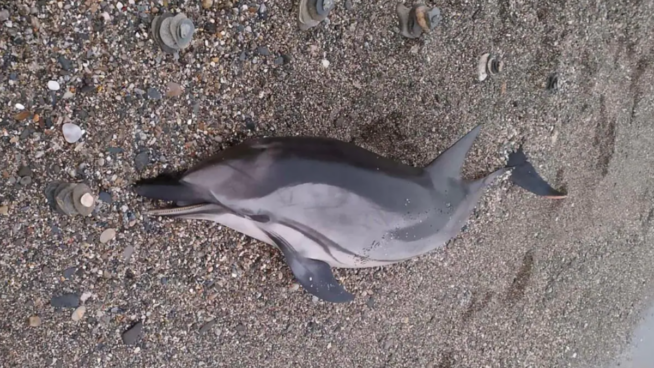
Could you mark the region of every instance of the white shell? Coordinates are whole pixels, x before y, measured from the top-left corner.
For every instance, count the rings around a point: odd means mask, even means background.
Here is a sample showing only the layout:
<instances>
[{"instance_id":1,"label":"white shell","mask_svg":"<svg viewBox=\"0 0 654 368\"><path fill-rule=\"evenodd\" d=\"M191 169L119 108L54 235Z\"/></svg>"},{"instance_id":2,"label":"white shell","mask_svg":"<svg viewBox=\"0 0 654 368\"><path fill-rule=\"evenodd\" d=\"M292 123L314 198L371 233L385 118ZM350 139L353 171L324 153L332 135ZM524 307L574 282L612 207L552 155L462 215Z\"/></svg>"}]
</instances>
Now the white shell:
<instances>
[{"instance_id":1,"label":"white shell","mask_svg":"<svg viewBox=\"0 0 654 368\"><path fill-rule=\"evenodd\" d=\"M58 91L60 88L60 86L58 82L54 81L49 81L47 85L50 90L54 91Z\"/></svg>"},{"instance_id":2,"label":"white shell","mask_svg":"<svg viewBox=\"0 0 654 368\"><path fill-rule=\"evenodd\" d=\"M19 103L18 102L15 106L16 109L19 110L24 110L25 108L25 106Z\"/></svg>"},{"instance_id":3,"label":"white shell","mask_svg":"<svg viewBox=\"0 0 654 368\"><path fill-rule=\"evenodd\" d=\"M488 78L487 69L487 65L488 59L490 55L489 53L484 53L480 58L478 64L478 75L479 81L483 81Z\"/></svg>"},{"instance_id":4,"label":"white shell","mask_svg":"<svg viewBox=\"0 0 654 368\"><path fill-rule=\"evenodd\" d=\"M94 196L89 193L85 193L80 199L81 204L85 207L92 207L94 203Z\"/></svg>"},{"instance_id":5,"label":"white shell","mask_svg":"<svg viewBox=\"0 0 654 368\"><path fill-rule=\"evenodd\" d=\"M81 128L75 124L70 123L66 123L62 126L62 130L65 140L69 143L74 143L78 141L82 136L83 132Z\"/></svg>"}]
</instances>

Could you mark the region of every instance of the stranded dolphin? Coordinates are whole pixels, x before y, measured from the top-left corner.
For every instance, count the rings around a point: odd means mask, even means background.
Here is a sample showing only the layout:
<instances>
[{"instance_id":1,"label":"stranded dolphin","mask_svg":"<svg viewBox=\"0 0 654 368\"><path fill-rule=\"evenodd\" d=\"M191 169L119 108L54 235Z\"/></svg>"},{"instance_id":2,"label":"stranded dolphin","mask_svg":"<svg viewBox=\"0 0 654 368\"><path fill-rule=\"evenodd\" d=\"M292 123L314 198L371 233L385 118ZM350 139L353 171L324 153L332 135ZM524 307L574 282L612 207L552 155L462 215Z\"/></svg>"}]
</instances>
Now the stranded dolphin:
<instances>
[{"instance_id":1,"label":"stranded dolphin","mask_svg":"<svg viewBox=\"0 0 654 368\"><path fill-rule=\"evenodd\" d=\"M482 128L478 125L425 167L418 168L395 162L352 144L333 139L313 137L282 137L251 140L223 151L188 171L179 179L155 179L149 183L137 184L136 192L144 197L175 202L180 207L150 211L152 215L172 216L181 218L210 220L279 248L298 282L313 295L330 302L345 302L354 299L334 277L331 267L348 268L383 266L410 259L440 247L459 233L488 184L502 174L510 170L512 182L537 195L560 199L566 196L551 187L538 175L521 150L511 153L507 166L479 180L464 181L460 174L466 155Z\"/></svg>"}]
</instances>

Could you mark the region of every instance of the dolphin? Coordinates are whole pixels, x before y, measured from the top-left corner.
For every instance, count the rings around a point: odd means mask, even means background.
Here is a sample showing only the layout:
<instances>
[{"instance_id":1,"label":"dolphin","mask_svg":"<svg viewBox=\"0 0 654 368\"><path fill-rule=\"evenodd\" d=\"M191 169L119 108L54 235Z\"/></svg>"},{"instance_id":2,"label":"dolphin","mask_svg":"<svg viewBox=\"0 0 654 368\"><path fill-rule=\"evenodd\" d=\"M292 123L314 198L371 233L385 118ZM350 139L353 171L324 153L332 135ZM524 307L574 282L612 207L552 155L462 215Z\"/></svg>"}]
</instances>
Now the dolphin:
<instances>
[{"instance_id":1,"label":"dolphin","mask_svg":"<svg viewBox=\"0 0 654 368\"><path fill-rule=\"evenodd\" d=\"M213 221L279 249L298 282L310 293L327 302L348 302L355 298L333 277L332 268L354 268L384 266L411 259L443 246L460 232L487 186L502 174L509 172L513 183L536 195L552 198L565 198L565 194L554 189L540 177L521 149L510 154L507 165L478 180L466 181L461 177L461 167L481 128L479 124L423 168L398 163L355 145L335 139L316 137L275 137L252 139L222 151L187 171L179 179L162 176L137 183L135 190L139 195L148 198L174 202L178 207L150 211L149 215Z\"/></svg>"}]
</instances>

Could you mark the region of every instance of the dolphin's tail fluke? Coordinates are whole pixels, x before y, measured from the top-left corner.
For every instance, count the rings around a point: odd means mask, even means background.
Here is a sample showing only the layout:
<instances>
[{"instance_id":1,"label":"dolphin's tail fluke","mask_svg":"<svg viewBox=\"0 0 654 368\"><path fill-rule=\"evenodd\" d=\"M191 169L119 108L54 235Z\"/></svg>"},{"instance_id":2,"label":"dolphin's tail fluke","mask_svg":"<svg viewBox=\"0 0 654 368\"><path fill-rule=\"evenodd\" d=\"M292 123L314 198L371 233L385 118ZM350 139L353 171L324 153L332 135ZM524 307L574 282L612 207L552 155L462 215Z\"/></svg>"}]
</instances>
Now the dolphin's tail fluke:
<instances>
[{"instance_id":1,"label":"dolphin's tail fluke","mask_svg":"<svg viewBox=\"0 0 654 368\"><path fill-rule=\"evenodd\" d=\"M511 153L506 167L513 169L509 179L518 186L536 195L556 199L563 199L568 195L559 191L558 191L551 187L537 172L533 166L528 160L521 147L516 151Z\"/></svg>"}]
</instances>

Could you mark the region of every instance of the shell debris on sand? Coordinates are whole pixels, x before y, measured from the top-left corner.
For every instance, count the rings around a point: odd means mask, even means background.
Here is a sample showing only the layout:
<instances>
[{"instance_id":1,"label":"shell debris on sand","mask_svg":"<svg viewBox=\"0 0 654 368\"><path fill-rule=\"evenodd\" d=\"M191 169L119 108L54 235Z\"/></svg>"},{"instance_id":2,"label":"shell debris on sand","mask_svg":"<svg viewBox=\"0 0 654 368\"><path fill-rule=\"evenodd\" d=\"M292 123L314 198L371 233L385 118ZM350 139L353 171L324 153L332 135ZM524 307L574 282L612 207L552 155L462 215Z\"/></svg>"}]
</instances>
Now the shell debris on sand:
<instances>
[{"instance_id":1,"label":"shell debris on sand","mask_svg":"<svg viewBox=\"0 0 654 368\"><path fill-rule=\"evenodd\" d=\"M399 3L396 8L396 13L399 23L400 34L407 38L418 38L424 33L430 33L435 27L439 25L442 19L440 9L436 7L429 9L423 4L416 4L410 8L401 3Z\"/></svg>"},{"instance_id":2,"label":"shell debris on sand","mask_svg":"<svg viewBox=\"0 0 654 368\"><path fill-rule=\"evenodd\" d=\"M479 58L478 65L478 78L480 82L481 82L487 79L489 75L493 75L501 73L504 63L497 57L493 56L489 53L485 53Z\"/></svg>"},{"instance_id":3,"label":"shell debris on sand","mask_svg":"<svg viewBox=\"0 0 654 368\"><path fill-rule=\"evenodd\" d=\"M173 54L189 46L191 42L195 29L193 22L187 18L183 12L176 15L169 13L165 13L159 16L156 16L152 22L151 32L155 43L164 51L168 53Z\"/></svg>"},{"instance_id":4,"label":"shell debris on sand","mask_svg":"<svg viewBox=\"0 0 654 368\"><path fill-rule=\"evenodd\" d=\"M82 136L84 133L81 128L77 125L72 123L65 123L62 127L62 132L67 143L74 143L78 141Z\"/></svg>"},{"instance_id":5,"label":"shell debris on sand","mask_svg":"<svg viewBox=\"0 0 654 368\"><path fill-rule=\"evenodd\" d=\"M83 183L69 183L56 181L48 184L45 188L44 193L52 209L62 214L70 216L82 215L83 216L89 216L94 210L96 201L89 186Z\"/></svg>"}]
</instances>

